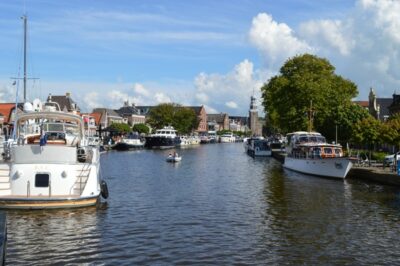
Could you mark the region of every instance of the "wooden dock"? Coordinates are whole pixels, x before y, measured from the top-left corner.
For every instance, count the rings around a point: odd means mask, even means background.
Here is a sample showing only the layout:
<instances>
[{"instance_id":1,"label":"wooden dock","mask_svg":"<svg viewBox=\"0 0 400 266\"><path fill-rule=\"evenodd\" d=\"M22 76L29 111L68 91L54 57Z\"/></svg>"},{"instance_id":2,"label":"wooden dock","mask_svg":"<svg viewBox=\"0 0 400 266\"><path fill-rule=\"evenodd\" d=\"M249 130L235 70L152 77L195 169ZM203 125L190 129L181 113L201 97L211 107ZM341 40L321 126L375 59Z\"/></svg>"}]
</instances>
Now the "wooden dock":
<instances>
[{"instance_id":1,"label":"wooden dock","mask_svg":"<svg viewBox=\"0 0 400 266\"><path fill-rule=\"evenodd\" d=\"M376 182L381 184L392 185L400 186L400 177L396 172L391 169L387 167L385 168L377 166L360 166L354 165L349 172L347 176L347 178L357 179L371 181Z\"/></svg>"}]
</instances>

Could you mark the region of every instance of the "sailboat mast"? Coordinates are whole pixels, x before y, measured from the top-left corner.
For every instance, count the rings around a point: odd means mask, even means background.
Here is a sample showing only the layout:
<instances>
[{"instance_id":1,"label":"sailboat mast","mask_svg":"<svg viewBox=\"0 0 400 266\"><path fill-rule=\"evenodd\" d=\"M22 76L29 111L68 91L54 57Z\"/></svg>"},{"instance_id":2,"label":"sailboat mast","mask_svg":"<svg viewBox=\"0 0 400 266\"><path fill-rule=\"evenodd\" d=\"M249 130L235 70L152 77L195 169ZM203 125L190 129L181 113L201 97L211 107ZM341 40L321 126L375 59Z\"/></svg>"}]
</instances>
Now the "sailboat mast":
<instances>
[{"instance_id":1,"label":"sailboat mast","mask_svg":"<svg viewBox=\"0 0 400 266\"><path fill-rule=\"evenodd\" d=\"M24 102L26 102L26 92L27 74L27 63L26 65L27 58L26 54L27 46L27 16L25 15L21 17L24 21L24 76L23 80L24 92Z\"/></svg>"}]
</instances>

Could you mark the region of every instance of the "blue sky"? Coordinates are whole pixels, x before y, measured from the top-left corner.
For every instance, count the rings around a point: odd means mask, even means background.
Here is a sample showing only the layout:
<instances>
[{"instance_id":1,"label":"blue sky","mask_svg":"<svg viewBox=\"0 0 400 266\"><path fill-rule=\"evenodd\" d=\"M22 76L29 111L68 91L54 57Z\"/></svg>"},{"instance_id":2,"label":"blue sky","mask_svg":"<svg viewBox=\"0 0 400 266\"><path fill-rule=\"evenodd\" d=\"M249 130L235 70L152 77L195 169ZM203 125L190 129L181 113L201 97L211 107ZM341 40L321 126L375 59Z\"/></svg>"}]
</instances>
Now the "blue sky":
<instances>
[{"instance_id":1,"label":"blue sky","mask_svg":"<svg viewBox=\"0 0 400 266\"><path fill-rule=\"evenodd\" d=\"M355 82L360 92L359 99L367 99L369 88L373 86L379 97L391 97L398 87L400 80L400 2L388 0L276 0L168 1L124 1L120 0L110 1L54 1L50 0L12 1L0 0L0 101L5 102L15 99L15 89L9 77L22 76L22 23L21 16L25 11L28 16L28 75L39 79L28 83L28 99L45 98L48 94L59 95L70 92L83 110L88 111L95 107L118 108L127 100L138 105L151 105L163 102L174 102L186 105L205 105L208 113L225 112L234 115L246 115L252 93L260 97L259 89L271 76L277 74L280 66L290 57L307 52L326 58L336 67L337 73Z\"/></svg>"}]
</instances>

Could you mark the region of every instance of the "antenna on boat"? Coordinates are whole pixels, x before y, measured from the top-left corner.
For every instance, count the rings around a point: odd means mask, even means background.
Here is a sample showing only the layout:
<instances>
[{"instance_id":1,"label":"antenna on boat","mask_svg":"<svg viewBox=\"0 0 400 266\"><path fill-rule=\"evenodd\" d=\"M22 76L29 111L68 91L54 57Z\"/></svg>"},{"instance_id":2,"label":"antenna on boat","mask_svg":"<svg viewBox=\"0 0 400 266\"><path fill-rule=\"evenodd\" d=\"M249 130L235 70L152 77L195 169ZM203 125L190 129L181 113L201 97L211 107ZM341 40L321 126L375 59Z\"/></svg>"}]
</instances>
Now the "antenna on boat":
<instances>
[{"instance_id":1,"label":"antenna on boat","mask_svg":"<svg viewBox=\"0 0 400 266\"><path fill-rule=\"evenodd\" d=\"M23 64L24 64L23 68L24 68L23 80L24 94L23 93L24 98L23 99L25 104L26 100L26 90L27 80L30 79L39 79L37 78L27 78L27 17L26 13L20 18L23 19L24 27L24 60ZM22 79L18 77L12 77L11 79L17 80L15 79Z\"/></svg>"},{"instance_id":2,"label":"antenna on boat","mask_svg":"<svg viewBox=\"0 0 400 266\"><path fill-rule=\"evenodd\" d=\"M308 116L309 120L308 131L311 132L313 128L313 124L314 114L315 112L312 106L312 100L310 100L310 108L308 112L309 118Z\"/></svg>"}]
</instances>

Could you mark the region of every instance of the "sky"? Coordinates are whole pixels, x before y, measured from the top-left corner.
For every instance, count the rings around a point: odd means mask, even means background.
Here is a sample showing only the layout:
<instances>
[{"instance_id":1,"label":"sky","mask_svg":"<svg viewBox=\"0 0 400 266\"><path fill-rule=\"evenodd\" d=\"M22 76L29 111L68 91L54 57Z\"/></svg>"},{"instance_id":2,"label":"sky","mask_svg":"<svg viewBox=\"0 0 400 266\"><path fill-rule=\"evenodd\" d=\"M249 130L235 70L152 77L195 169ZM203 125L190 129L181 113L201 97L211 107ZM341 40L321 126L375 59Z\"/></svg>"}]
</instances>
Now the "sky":
<instances>
[{"instance_id":1,"label":"sky","mask_svg":"<svg viewBox=\"0 0 400 266\"><path fill-rule=\"evenodd\" d=\"M399 93L400 77L400 1L394 0L176 0L58 0L0 0L0 102L14 102L18 91L18 96L22 101L23 89L21 79L14 86L11 77L23 77L23 22L20 17L25 13L28 18L28 46L27 67L28 77L35 78L28 81L26 98L45 100L49 94L62 96L68 91L84 112L88 112L97 107L118 109L125 101L139 105L156 105L160 103L171 102L189 106L205 105L207 113L227 112L231 115L247 116L251 95L255 94L262 112L260 88L273 76L279 74L280 67L289 59L297 55L308 53L327 59L336 69L336 74L352 81L358 86L359 95L354 100L367 100L370 87L374 88L378 98L391 98L393 93Z\"/></svg>"}]
</instances>

